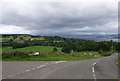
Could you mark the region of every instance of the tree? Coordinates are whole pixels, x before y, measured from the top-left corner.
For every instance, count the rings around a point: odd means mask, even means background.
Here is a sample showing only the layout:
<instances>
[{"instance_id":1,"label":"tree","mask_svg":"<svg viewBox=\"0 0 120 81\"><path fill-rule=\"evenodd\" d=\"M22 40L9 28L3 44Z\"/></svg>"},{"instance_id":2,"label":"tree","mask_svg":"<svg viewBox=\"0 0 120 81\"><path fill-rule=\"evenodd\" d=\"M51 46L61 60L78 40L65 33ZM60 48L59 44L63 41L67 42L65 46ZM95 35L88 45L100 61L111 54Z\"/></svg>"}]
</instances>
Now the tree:
<instances>
[{"instance_id":1,"label":"tree","mask_svg":"<svg viewBox=\"0 0 120 81\"><path fill-rule=\"evenodd\" d=\"M57 52L59 50L56 48L57 47L53 48L53 52Z\"/></svg>"},{"instance_id":2,"label":"tree","mask_svg":"<svg viewBox=\"0 0 120 81\"><path fill-rule=\"evenodd\" d=\"M27 43L26 42L22 43L14 42L12 44L12 48L14 49L18 48L22 48L27 46Z\"/></svg>"},{"instance_id":3,"label":"tree","mask_svg":"<svg viewBox=\"0 0 120 81\"><path fill-rule=\"evenodd\" d=\"M24 40L23 37L20 37L21 40Z\"/></svg>"},{"instance_id":4,"label":"tree","mask_svg":"<svg viewBox=\"0 0 120 81\"><path fill-rule=\"evenodd\" d=\"M71 53L71 48L66 46L62 48L62 52L67 53Z\"/></svg>"}]
</instances>

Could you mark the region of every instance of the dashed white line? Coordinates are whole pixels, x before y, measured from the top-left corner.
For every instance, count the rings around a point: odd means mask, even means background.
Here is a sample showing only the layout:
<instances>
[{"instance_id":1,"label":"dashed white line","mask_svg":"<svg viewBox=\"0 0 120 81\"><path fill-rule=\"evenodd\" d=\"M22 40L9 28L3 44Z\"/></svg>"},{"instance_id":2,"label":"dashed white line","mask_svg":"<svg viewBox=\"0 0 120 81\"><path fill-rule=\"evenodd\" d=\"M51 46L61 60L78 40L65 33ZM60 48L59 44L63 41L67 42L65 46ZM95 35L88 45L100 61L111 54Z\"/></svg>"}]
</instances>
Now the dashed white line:
<instances>
[{"instance_id":1,"label":"dashed white line","mask_svg":"<svg viewBox=\"0 0 120 81\"><path fill-rule=\"evenodd\" d=\"M37 69L42 68L38 66L37 68L36 66Z\"/></svg>"},{"instance_id":2,"label":"dashed white line","mask_svg":"<svg viewBox=\"0 0 120 81\"><path fill-rule=\"evenodd\" d=\"M94 67L96 65L96 61L93 65Z\"/></svg>"},{"instance_id":3,"label":"dashed white line","mask_svg":"<svg viewBox=\"0 0 120 81\"><path fill-rule=\"evenodd\" d=\"M38 69L45 67L51 64L57 64L65 62L68 62L66 61L58 61L56 62L46 63L46 65L41 65L35 68L33 68L30 70L26 70L20 73L15 73L17 74L10 75L5 78L8 78L13 77L20 74L25 73Z\"/></svg>"},{"instance_id":4,"label":"dashed white line","mask_svg":"<svg viewBox=\"0 0 120 81\"><path fill-rule=\"evenodd\" d=\"M96 65L96 61L93 65L92 69L93 75L94 80L96 81L95 69L94 66Z\"/></svg>"},{"instance_id":5,"label":"dashed white line","mask_svg":"<svg viewBox=\"0 0 120 81\"><path fill-rule=\"evenodd\" d=\"M42 65L40 66L41 68L46 66L47 65Z\"/></svg>"},{"instance_id":6,"label":"dashed white line","mask_svg":"<svg viewBox=\"0 0 120 81\"><path fill-rule=\"evenodd\" d=\"M13 75L9 75L8 77L12 77L16 76L14 73Z\"/></svg>"},{"instance_id":7,"label":"dashed white line","mask_svg":"<svg viewBox=\"0 0 120 81\"><path fill-rule=\"evenodd\" d=\"M24 72L29 72L31 70L27 70Z\"/></svg>"}]
</instances>

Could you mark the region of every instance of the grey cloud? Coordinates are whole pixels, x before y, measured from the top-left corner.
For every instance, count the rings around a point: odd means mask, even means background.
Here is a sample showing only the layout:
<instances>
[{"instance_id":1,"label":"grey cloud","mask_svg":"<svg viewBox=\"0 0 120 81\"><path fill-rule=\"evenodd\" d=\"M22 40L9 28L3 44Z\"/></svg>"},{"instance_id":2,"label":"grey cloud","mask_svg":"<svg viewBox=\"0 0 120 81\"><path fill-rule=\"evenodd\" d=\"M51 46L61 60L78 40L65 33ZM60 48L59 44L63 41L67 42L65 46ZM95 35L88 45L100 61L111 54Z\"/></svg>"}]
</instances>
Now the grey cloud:
<instances>
[{"instance_id":1,"label":"grey cloud","mask_svg":"<svg viewBox=\"0 0 120 81\"><path fill-rule=\"evenodd\" d=\"M92 33L94 34L100 32L109 33L111 32L116 33L116 31L114 31L114 27L109 30L110 29L105 27L109 27L105 24L112 22L117 22L117 11L113 9L117 8L116 7L110 10L110 9L107 8L111 6L112 5L106 5L108 6L104 8L105 4L103 4L92 6L86 5L86 8L78 3L64 3L66 2L59 3L52 2L48 3L37 3L29 4L26 8L26 5L20 5L16 8L14 9L10 8L12 10L9 10L9 4L5 4L5 6L8 5L8 6L4 8L3 13L3 24L10 25L12 25L24 27L24 29L31 31L33 30L34 31L30 33L33 34L42 34L46 33L51 34L61 34L65 33L69 34L82 33ZM89 27L89 31L88 29L84 30L78 30L76 29L81 29L86 27ZM28 8L28 13L27 11ZM15 7L14 5L13 7ZM20 6L22 7L19 7ZM116 27L116 24L115 25ZM75 29L77 30L74 30Z\"/></svg>"}]
</instances>

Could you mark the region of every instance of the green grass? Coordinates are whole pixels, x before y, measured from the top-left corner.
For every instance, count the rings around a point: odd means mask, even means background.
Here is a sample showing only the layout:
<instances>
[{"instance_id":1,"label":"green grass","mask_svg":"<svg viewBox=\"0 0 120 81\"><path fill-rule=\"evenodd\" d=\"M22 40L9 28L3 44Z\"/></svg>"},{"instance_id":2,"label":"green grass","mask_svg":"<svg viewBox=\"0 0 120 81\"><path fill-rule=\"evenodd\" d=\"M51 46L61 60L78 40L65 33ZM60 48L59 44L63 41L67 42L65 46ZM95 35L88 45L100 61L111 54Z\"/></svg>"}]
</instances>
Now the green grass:
<instances>
[{"instance_id":1,"label":"green grass","mask_svg":"<svg viewBox=\"0 0 120 81\"><path fill-rule=\"evenodd\" d=\"M52 54L49 54L48 56L48 54L44 57L38 56L34 56L23 58L19 57L15 57L4 59L2 60L7 61L22 61L20 60L25 61L53 61L66 60L86 60L87 59L98 58L93 55L92 56L88 55L83 55L82 51L81 53L77 53L76 51L76 55L70 54L63 55L59 54L54 54L56 53ZM99 58L99 55L98 56Z\"/></svg>"},{"instance_id":2,"label":"green grass","mask_svg":"<svg viewBox=\"0 0 120 81\"><path fill-rule=\"evenodd\" d=\"M2 42L2 38L0 36L0 42Z\"/></svg>"},{"instance_id":3,"label":"green grass","mask_svg":"<svg viewBox=\"0 0 120 81\"><path fill-rule=\"evenodd\" d=\"M57 43L61 42L65 42L63 41L54 41L52 42L57 42Z\"/></svg>"},{"instance_id":4,"label":"green grass","mask_svg":"<svg viewBox=\"0 0 120 81\"><path fill-rule=\"evenodd\" d=\"M21 35L19 36L18 37L18 38L22 37L24 41L25 40L45 40L45 38L43 37L34 37Z\"/></svg>"},{"instance_id":5,"label":"green grass","mask_svg":"<svg viewBox=\"0 0 120 81\"><path fill-rule=\"evenodd\" d=\"M25 41L28 40L45 40L45 38L43 37L34 37L21 35L16 38L18 38L22 37L24 41L25 39ZM6 42L10 40L11 39L13 39L13 36L8 36L10 37L6 37L4 38L0 37L0 42Z\"/></svg>"},{"instance_id":6,"label":"green grass","mask_svg":"<svg viewBox=\"0 0 120 81\"><path fill-rule=\"evenodd\" d=\"M21 48L15 49L11 49L13 48L9 46L7 47L3 47L2 50L3 52L8 51L8 52L11 51L18 50L24 52L30 52L28 51L33 52L40 52L38 51L43 52L52 52L54 47L52 46L32 46ZM61 48L56 48L60 51L61 51Z\"/></svg>"},{"instance_id":7,"label":"green grass","mask_svg":"<svg viewBox=\"0 0 120 81\"><path fill-rule=\"evenodd\" d=\"M58 50L58 52L53 52L53 50L54 46L29 46L31 47L26 47L17 49L12 49L12 47L3 47L3 54L4 54L6 53L7 55L8 53L8 57L1 59L4 61L51 61L66 60L84 60L88 59L101 57L98 53L98 52L87 51L85 52L76 52L68 54L64 53L61 52L61 48L57 48ZM19 56L9 56L11 53L16 53L16 50L21 52L19 53L23 53L22 52L28 55L30 52L40 52L40 55L38 56L27 56L23 57Z\"/></svg>"},{"instance_id":8,"label":"green grass","mask_svg":"<svg viewBox=\"0 0 120 81\"><path fill-rule=\"evenodd\" d=\"M34 37L36 38L31 38L31 40L45 40L45 38L43 37Z\"/></svg>"},{"instance_id":9,"label":"green grass","mask_svg":"<svg viewBox=\"0 0 120 81\"><path fill-rule=\"evenodd\" d=\"M4 38L0 38L0 42L6 42L10 40L10 39L14 39L11 37L8 37Z\"/></svg>"}]
</instances>

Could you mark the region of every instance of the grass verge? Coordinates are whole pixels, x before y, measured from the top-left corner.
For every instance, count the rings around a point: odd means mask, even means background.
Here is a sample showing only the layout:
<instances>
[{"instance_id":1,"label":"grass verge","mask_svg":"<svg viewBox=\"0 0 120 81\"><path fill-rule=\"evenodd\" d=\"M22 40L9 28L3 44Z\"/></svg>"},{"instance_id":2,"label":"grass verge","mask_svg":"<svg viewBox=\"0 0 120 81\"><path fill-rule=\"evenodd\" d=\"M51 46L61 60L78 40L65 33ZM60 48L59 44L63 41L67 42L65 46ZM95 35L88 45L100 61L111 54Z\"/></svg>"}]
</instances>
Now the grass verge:
<instances>
[{"instance_id":1,"label":"grass verge","mask_svg":"<svg viewBox=\"0 0 120 81\"><path fill-rule=\"evenodd\" d=\"M53 51L54 46L31 46L29 47L20 48L16 49L12 49L12 47L3 47L3 51L2 56L3 56L2 59L4 61L52 61L67 60L85 60L89 59L102 57L102 54L97 53L99 52L91 51L77 52L69 53L71 54L63 53L61 52L61 48L56 48L59 50L56 52ZM41 53L37 56L29 56L30 53L35 53L33 52L37 52Z\"/></svg>"}]
</instances>

